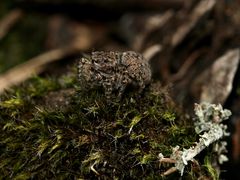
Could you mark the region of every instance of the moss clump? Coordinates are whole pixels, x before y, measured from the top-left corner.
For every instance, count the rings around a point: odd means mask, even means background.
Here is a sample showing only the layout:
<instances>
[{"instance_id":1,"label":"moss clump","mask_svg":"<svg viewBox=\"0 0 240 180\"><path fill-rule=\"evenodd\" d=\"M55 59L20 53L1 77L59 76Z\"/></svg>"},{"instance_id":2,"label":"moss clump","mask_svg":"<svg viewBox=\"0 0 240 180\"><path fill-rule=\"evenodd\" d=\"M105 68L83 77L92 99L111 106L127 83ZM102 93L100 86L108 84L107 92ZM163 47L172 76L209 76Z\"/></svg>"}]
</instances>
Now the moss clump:
<instances>
[{"instance_id":1,"label":"moss clump","mask_svg":"<svg viewBox=\"0 0 240 180\"><path fill-rule=\"evenodd\" d=\"M121 101L108 104L101 90L95 89L86 91L81 89L74 77L63 76L59 78L43 78L35 77L19 87L17 87L1 96L0 111L0 175L2 179L9 177L12 179L44 179L69 179L79 178L90 179L94 178L107 179L123 179L127 178L136 179L142 178L155 179L161 179L161 172L167 169L159 166L158 155L161 152L167 155L171 155L171 148L176 145L188 148L194 143L196 137L192 135L194 131L191 121L184 118L176 109L171 100L165 92L153 84L149 86L141 96L132 92L126 93ZM173 176L180 176L176 172Z\"/></svg>"}]
</instances>

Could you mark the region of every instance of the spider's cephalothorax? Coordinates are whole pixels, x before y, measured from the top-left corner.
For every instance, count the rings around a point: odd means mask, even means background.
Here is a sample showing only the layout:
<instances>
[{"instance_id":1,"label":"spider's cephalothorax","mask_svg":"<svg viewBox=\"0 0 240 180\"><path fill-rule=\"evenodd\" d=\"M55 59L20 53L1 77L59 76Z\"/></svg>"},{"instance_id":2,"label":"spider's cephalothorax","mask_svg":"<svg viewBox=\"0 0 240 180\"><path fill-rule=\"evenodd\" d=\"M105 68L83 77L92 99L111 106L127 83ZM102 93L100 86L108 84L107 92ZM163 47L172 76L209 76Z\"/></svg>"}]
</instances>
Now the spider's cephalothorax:
<instances>
[{"instance_id":1,"label":"spider's cephalothorax","mask_svg":"<svg viewBox=\"0 0 240 180\"><path fill-rule=\"evenodd\" d=\"M150 66L147 60L140 54L133 51L119 52L112 52L96 51L92 52L90 56L85 55L79 60L78 69L78 77L80 81L81 85L90 88L98 87L99 86L104 88L105 94L107 99L110 100L113 95L113 92L117 92L118 98L122 98L121 97L127 86L131 85L138 88L140 93L144 89L146 85L150 83L151 77L151 71Z\"/></svg>"}]
</instances>

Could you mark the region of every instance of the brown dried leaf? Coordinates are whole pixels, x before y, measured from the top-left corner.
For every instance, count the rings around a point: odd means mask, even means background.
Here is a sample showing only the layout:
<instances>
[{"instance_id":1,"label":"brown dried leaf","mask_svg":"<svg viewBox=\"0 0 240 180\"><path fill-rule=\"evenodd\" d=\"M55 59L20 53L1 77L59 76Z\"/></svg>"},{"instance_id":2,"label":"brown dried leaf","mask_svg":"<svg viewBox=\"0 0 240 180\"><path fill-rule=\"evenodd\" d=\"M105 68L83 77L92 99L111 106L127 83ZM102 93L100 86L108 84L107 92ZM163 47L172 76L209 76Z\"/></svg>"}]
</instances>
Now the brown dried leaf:
<instances>
[{"instance_id":1,"label":"brown dried leaf","mask_svg":"<svg viewBox=\"0 0 240 180\"><path fill-rule=\"evenodd\" d=\"M200 95L200 102L219 103L224 104L229 95L232 90L232 85L234 77L236 73L239 62L239 49L233 49L228 51L227 51L224 55L217 59L212 66L205 71L202 75L200 75L197 81L199 81L200 78L203 83L202 90L202 91Z\"/></svg>"}]
</instances>

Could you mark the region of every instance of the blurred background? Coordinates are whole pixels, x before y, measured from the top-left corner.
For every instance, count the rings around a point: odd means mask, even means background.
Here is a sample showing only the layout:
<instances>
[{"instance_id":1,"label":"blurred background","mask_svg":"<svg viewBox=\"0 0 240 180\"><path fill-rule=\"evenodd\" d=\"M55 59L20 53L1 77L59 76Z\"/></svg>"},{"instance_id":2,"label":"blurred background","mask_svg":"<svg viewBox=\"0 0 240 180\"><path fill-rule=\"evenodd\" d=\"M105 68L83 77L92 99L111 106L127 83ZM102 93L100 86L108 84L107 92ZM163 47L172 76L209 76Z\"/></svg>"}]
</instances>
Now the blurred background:
<instances>
[{"instance_id":1,"label":"blurred background","mask_svg":"<svg viewBox=\"0 0 240 180\"><path fill-rule=\"evenodd\" d=\"M228 151L229 162L222 165L222 179L240 178L239 170L240 160L240 85L239 72L240 18L240 0L146 0L54 0L50 1L44 0L1 0L0 5L0 92L26 80L33 74L56 76L67 72L70 66L76 63L82 52L90 52L96 50L119 51L132 50L143 53L146 58L150 60L152 67L154 79L169 87L176 102L187 112L191 113L195 102L207 101L213 103L220 103L233 112L232 118L228 123L231 134L228 140L229 152Z\"/></svg>"}]
</instances>

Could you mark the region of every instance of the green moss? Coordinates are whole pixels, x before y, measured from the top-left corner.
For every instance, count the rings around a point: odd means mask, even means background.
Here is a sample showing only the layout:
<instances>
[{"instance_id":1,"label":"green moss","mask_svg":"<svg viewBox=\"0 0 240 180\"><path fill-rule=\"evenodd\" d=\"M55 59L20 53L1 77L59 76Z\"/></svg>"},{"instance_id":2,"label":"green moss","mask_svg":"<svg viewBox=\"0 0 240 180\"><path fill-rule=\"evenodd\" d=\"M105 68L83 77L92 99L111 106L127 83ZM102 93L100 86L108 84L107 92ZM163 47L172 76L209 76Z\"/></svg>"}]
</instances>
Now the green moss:
<instances>
[{"instance_id":1,"label":"green moss","mask_svg":"<svg viewBox=\"0 0 240 180\"><path fill-rule=\"evenodd\" d=\"M219 180L219 175L216 169L212 166L212 162L210 156L209 154L209 156L205 156L204 161L204 166L207 172L213 180Z\"/></svg>"},{"instance_id":2,"label":"green moss","mask_svg":"<svg viewBox=\"0 0 240 180\"><path fill-rule=\"evenodd\" d=\"M46 93L50 91L52 91L58 89L60 86L56 80L50 78L46 79L38 77L33 77L29 82L25 89L24 88L25 93L26 93L31 97L40 97Z\"/></svg>"},{"instance_id":3,"label":"green moss","mask_svg":"<svg viewBox=\"0 0 240 180\"><path fill-rule=\"evenodd\" d=\"M169 112L167 111L165 112L164 112L162 116L164 120L165 119L167 121L174 121L176 118L174 113L173 112Z\"/></svg>"},{"instance_id":4,"label":"green moss","mask_svg":"<svg viewBox=\"0 0 240 180\"><path fill-rule=\"evenodd\" d=\"M124 179L128 178L135 179L162 179L160 175L167 168L159 166L158 155L160 152L170 156L171 148L177 144L188 149L197 139L193 136L189 137L189 132L194 131L191 121L186 120L177 109L173 114L173 109L176 109L168 95L154 88L154 84L147 88L141 98L133 92L126 93L121 101L108 104L104 94L101 90L95 89L86 91L77 84L74 76L70 76L66 78L63 76L59 78L45 78L35 77L22 85L11 90L1 97L0 126L0 173L2 178L9 177L13 179L43 178L52 179L77 178L90 179L94 178L107 179ZM179 177L178 172L172 176Z\"/></svg>"},{"instance_id":5,"label":"green moss","mask_svg":"<svg viewBox=\"0 0 240 180\"><path fill-rule=\"evenodd\" d=\"M2 102L0 102L0 107L7 108L11 109L9 108L15 108L23 106L23 102L20 98L16 97L12 98Z\"/></svg>"}]
</instances>

